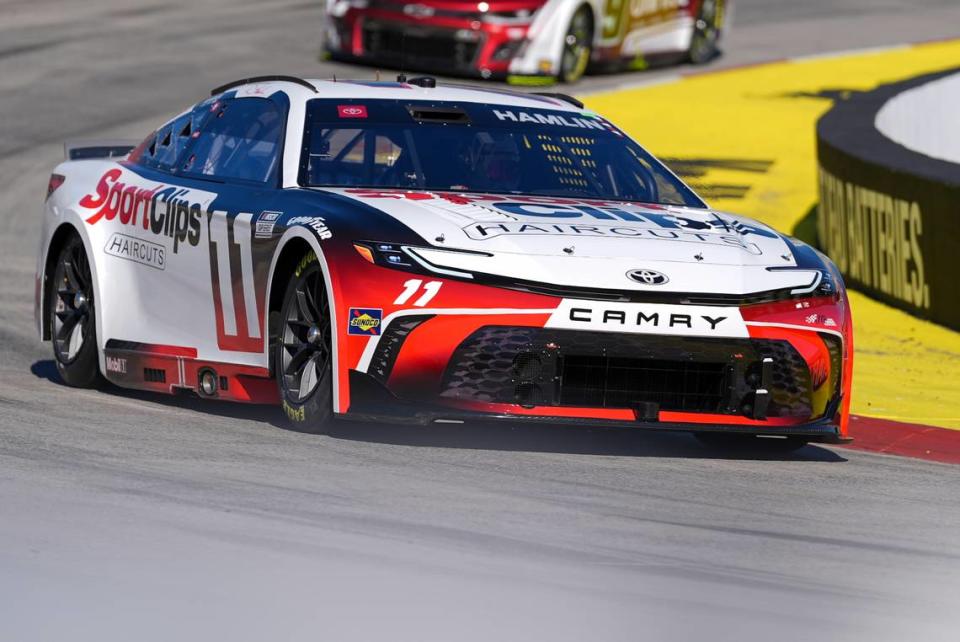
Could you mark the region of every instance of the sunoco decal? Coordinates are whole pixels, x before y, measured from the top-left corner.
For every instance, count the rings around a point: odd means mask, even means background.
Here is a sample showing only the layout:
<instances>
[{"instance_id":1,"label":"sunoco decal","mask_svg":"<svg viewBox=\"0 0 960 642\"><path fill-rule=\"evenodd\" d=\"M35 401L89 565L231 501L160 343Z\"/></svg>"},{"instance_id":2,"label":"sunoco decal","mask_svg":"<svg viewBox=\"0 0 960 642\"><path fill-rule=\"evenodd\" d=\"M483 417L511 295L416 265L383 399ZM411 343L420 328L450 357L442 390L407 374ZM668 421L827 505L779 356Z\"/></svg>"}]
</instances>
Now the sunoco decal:
<instances>
[{"instance_id":1,"label":"sunoco decal","mask_svg":"<svg viewBox=\"0 0 960 642\"><path fill-rule=\"evenodd\" d=\"M382 309L350 308L348 318L348 334L352 335L375 336L380 334L382 318Z\"/></svg>"}]
</instances>

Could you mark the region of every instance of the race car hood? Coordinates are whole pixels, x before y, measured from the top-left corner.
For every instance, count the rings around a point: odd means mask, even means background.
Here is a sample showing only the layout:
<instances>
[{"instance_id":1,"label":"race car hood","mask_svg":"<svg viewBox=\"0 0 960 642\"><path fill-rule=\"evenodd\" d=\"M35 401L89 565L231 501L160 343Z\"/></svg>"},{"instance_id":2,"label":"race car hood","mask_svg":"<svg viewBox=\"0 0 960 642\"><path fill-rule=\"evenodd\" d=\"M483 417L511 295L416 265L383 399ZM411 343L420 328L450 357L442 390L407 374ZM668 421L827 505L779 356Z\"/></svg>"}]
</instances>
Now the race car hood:
<instances>
[{"instance_id":1,"label":"race car hood","mask_svg":"<svg viewBox=\"0 0 960 642\"><path fill-rule=\"evenodd\" d=\"M488 274L521 280L571 287L741 294L808 286L820 277L814 270L797 269L792 241L757 221L700 208L547 197L358 189L323 189L383 211L428 242L425 246L412 249L421 261L441 270ZM636 279L636 271L654 272L662 276L655 284ZM370 241L390 242L371 233Z\"/></svg>"}]
</instances>

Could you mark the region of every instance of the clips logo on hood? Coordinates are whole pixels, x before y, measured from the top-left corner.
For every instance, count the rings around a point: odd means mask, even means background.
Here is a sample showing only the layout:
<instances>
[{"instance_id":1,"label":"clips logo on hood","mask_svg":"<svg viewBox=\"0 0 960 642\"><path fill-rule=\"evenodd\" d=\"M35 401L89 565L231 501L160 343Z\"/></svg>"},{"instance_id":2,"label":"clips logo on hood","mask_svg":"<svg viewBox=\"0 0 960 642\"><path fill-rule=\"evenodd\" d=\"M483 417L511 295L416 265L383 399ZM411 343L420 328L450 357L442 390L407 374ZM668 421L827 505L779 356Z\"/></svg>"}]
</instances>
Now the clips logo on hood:
<instances>
[{"instance_id":1,"label":"clips logo on hood","mask_svg":"<svg viewBox=\"0 0 960 642\"><path fill-rule=\"evenodd\" d=\"M156 235L163 236L173 239L173 253L177 252L180 244L187 243L195 247L200 242L202 209L200 203L192 203L185 198L192 190L159 184L151 188L143 188L118 182L123 172L119 169L111 169L102 176L94 194L89 194L80 199L79 206L97 211L86 219L86 223L94 225L103 220L111 221L117 218L122 225L140 226Z\"/></svg>"}]
</instances>

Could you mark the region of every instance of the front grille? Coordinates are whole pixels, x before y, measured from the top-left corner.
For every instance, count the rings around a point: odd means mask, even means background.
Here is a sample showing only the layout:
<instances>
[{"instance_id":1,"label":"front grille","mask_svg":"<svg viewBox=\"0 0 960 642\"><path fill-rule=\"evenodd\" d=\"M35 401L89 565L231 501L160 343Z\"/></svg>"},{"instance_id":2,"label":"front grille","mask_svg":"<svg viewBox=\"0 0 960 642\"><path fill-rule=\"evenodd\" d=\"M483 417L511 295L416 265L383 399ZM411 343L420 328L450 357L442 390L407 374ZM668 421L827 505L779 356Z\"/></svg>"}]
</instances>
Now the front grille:
<instances>
[{"instance_id":1,"label":"front grille","mask_svg":"<svg viewBox=\"0 0 960 642\"><path fill-rule=\"evenodd\" d=\"M366 22L363 28L364 49L370 57L379 60L388 60L398 65L424 66L462 69L471 68L477 56L481 44L480 40L467 41L457 39L455 31L439 29L397 26L374 22Z\"/></svg>"},{"instance_id":2,"label":"front grille","mask_svg":"<svg viewBox=\"0 0 960 642\"><path fill-rule=\"evenodd\" d=\"M809 416L812 411L812 402L810 392L812 390L810 372L806 362L790 343L781 341L757 341L757 349L761 357L771 357L775 366L772 371L772 384L770 390L770 414L774 416L787 416L800 417Z\"/></svg>"},{"instance_id":3,"label":"front grille","mask_svg":"<svg viewBox=\"0 0 960 642\"><path fill-rule=\"evenodd\" d=\"M727 397L728 367L722 363L694 363L657 359L642 359L619 357L570 355L562 358L559 406L570 406L616 408L633 407L642 403L656 403L661 409L679 411L716 413L722 410Z\"/></svg>"},{"instance_id":4,"label":"front grille","mask_svg":"<svg viewBox=\"0 0 960 642\"><path fill-rule=\"evenodd\" d=\"M660 410L753 416L756 391L766 386L771 396L766 416L809 416L811 412L811 377L802 356L786 341L747 339L722 339L590 332L523 327L489 326L477 330L457 348L444 374L441 389L442 397L477 402L519 404L525 406L555 406L612 408L647 408L651 405ZM767 381L763 381L763 358L772 358Z\"/></svg>"}]
</instances>

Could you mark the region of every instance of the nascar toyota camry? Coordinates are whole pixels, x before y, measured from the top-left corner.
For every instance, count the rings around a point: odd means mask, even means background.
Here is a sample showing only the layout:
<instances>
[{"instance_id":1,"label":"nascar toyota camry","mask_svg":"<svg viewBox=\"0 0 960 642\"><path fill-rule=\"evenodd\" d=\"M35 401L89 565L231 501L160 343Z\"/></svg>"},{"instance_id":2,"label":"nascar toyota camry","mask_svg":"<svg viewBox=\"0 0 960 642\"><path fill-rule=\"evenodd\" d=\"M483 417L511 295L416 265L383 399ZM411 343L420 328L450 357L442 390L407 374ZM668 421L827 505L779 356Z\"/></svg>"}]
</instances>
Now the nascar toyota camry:
<instances>
[{"instance_id":1,"label":"nascar toyota camry","mask_svg":"<svg viewBox=\"0 0 960 642\"><path fill-rule=\"evenodd\" d=\"M717 54L721 34L728 23L731 0L548 0L544 1L516 0L421 0L417 2L400 2L393 0L328 0L324 47L333 57L395 67L491 77L531 83L556 80L573 83L589 68L643 68L656 57L685 58L694 63L705 63Z\"/></svg>"},{"instance_id":2,"label":"nascar toyota camry","mask_svg":"<svg viewBox=\"0 0 960 642\"><path fill-rule=\"evenodd\" d=\"M570 97L437 85L433 78L371 83L269 77L231 83L155 130L132 150L108 145L72 146L49 180L36 280L36 321L66 384L96 387L104 378L118 386L168 393L188 391L206 398L279 405L300 430L320 431L334 418L429 424L492 420L583 424L688 431L703 435L787 437L791 444L846 439L852 360L851 315L839 273L823 254L754 220L714 211L666 167L611 123Z\"/></svg>"}]
</instances>

